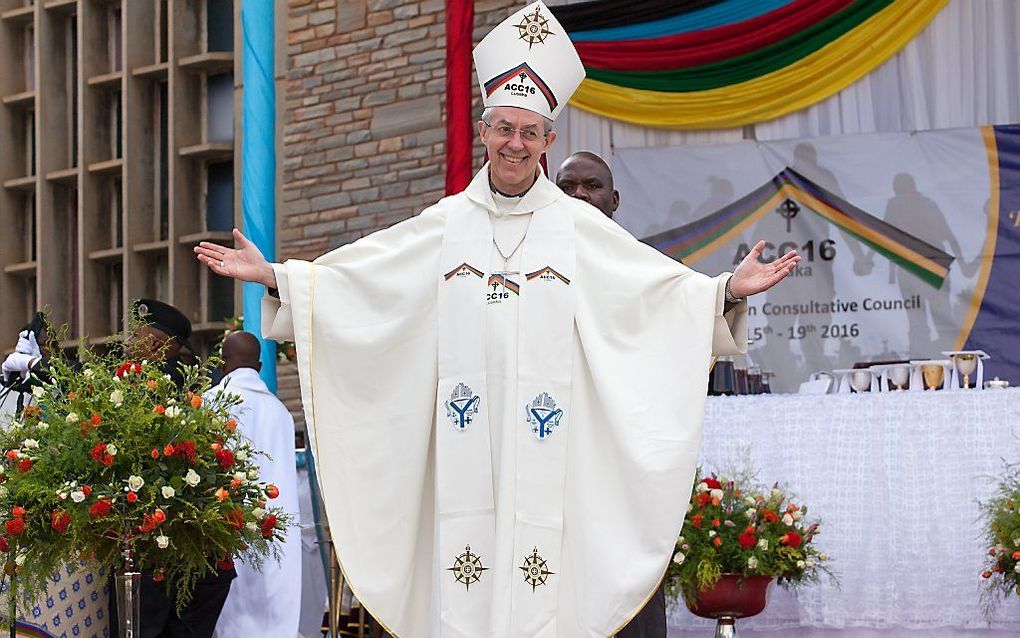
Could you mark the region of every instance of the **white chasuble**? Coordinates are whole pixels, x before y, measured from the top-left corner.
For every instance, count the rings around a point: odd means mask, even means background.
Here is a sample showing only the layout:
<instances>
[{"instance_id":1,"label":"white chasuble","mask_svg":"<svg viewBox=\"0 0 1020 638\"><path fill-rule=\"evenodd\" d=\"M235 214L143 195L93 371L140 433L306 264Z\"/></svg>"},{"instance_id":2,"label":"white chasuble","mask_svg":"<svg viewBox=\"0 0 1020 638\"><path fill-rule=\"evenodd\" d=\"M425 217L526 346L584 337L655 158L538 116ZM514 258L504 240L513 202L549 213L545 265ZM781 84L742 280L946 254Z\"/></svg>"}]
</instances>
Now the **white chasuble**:
<instances>
[{"instance_id":1,"label":"white chasuble","mask_svg":"<svg viewBox=\"0 0 1020 638\"><path fill-rule=\"evenodd\" d=\"M464 192L444 199L416 217L310 261L274 265L280 298L265 297L262 329L268 338L296 340L304 408L327 514L341 565L356 596L391 633L400 636L580 637L613 635L639 611L661 581L685 514L697 458L710 356L741 351L746 343L745 303L723 315L726 274L712 280L641 244L590 205L565 196L542 174L508 219L500 217L488 186L486 165Z\"/></svg>"}]
</instances>

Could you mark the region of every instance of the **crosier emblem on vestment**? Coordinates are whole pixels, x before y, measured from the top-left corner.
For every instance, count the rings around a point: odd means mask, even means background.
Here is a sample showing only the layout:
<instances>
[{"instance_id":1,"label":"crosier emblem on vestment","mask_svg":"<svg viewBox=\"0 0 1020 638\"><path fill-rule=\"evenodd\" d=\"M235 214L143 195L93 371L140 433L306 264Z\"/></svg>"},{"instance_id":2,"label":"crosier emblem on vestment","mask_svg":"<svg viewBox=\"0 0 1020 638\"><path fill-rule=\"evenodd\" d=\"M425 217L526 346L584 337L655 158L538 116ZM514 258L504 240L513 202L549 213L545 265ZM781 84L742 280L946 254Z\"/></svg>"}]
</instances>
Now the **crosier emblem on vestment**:
<instances>
[{"instance_id":1,"label":"crosier emblem on vestment","mask_svg":"<svg viewBox=\"0 0 1020 638\"><path fill-rule=\"evenodd\" d=\"M526 420L533 434L540 440L544 440L552 434L553 428L558 426L563 414L563 410L557 408L555 400L547 393L543 392L536 397L531 403L525 405Z\"/></svg>"},{"instance_id":2,"label":"crosier emblem on vestment","mask_svg":"<svg viewBox=\"0 0 1020 638\"><path fill-rule=\"evenodd\" d=\"M455 428L460 431L464 431L473 421L473 415L478 413L480 398L465 383L458 383L454 389L449 400L445 403L447 414Z\"/></svg>"}]
</instances>

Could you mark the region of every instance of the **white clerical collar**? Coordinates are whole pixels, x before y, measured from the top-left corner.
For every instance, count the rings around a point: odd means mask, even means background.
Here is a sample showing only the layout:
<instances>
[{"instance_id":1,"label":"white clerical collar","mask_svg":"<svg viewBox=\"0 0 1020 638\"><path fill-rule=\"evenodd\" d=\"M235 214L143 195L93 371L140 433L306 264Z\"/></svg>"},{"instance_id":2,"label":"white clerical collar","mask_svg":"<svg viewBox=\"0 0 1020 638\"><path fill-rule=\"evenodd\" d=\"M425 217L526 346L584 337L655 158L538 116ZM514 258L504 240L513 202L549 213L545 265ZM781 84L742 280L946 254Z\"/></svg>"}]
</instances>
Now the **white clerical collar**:
<instances>
[{"instance_id":1,"label":"white clerical collar","mask_svg":"<svg viewBox=\"0 0 1020 638\"><path fill-rule=\"evenodd\" d=\"M537 179L533 185L508 214L521 214L532 213L553 203L561 197L567 196L547 178L539 164ZM490 165L488 161L476 174L464 192L467 197L490 212L499 212L500 208L496 203L494 194L489 185L489 175Z\"/></svg>"},{"instance_id":2,"label":"white clerical collar","mask_svg":"<svg viewBox=\"0 0 1020 638\"><path fill-rule=\"evenodd\" d=\"M219 385L229 390L236 388L265 393L269 393L268 388L259 376L259 372L252 368L242 367L234 370L224 376Z\"/></svg>"}]
</instances>

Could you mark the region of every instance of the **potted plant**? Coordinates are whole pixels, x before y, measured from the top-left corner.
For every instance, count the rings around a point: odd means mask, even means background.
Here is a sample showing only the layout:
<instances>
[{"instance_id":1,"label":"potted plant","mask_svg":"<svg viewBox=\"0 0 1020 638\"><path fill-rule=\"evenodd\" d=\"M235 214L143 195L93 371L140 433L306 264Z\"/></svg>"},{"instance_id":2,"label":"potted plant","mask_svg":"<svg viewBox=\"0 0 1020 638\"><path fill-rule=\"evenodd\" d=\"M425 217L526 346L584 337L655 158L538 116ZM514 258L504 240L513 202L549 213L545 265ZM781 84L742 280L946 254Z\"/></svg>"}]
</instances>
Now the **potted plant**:
<instances>
[{"instance_id":1,"label":"potted plant","mask_svg":"<svg viewBox=\"0 0 1020 638\"><path fill-rule=\"evenodd\" d=\"M32 401L0 434L0 559L3 575L26 603L43 593L54 572L65 565L90 564L95 573L133 573L122 585L133 588L136 601L139 577L163 580L176 594L179 609L190 599L193 585L209 571L229 568L238 557L257 566L274 553L289 521L287 515L269 503L280 494L276 487L260 481L255 459L260 453L240 434L228 410L241 400L234 394L202 395L211 385L210 374L217 361L181 368L184 380L179 386L158 365L145 361L127 361L114 352L97 353L80 346L77 359L66 358L54 342L47 367L48 379L33 386ZM19 596L8 595L12 619ZM121 615L124 619L133 612L129 607Z\"/></svg>"},{"instance_id":2,"label":"potted plant","mask_svg":"<svg viewBox=\"0 0 1020 638\"><path fill-rule=\"evenodd\" d=\"M733 479L712 474L704 475L699 467L682 531L666 575L667 591L674 599L681 594L690 611L700 616L719 619L720 624L732 625L735 618L751 616L761 612L766 605L768 589L773 580L786 588L817 582L822 574L832 575L827 564L828 557L815 546L814 541L819 532L819 521L807 519L807 507L796 503L776 484L770 489L759 486L750 472Z\"/></svg>"}]
</instances>

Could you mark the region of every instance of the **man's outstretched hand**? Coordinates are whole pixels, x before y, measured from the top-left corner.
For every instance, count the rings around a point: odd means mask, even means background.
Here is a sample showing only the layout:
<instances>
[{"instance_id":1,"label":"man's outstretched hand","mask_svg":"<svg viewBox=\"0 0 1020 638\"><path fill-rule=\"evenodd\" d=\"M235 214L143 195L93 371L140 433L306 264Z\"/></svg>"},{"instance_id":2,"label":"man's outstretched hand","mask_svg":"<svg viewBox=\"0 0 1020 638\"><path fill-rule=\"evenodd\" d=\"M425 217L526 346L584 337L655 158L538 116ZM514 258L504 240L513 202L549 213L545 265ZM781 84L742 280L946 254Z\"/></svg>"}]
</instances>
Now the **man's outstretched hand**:
<instances>
[{"instance_id":1,"label":"man's outstretched hand","mask_svg":"<svg viewBox=\"0 0 1020 638\"><path fill-rule=\"evenodd\" d=\"M765 246L765 241L759 241L737 267L730 281L730 293L735 297L741 298L750 296L767 290L779 282L792 272L801 259L796 251L790 251L778 259L769 263L760 263L759 258Z\"/></svg>"},{"instance_id":2,"label":"man's outstretched hand","mask_svg":"<svg viewBox=\"0 0 1020 638\"><path fill-rule=\"evenodd\" d=\"M236 249L209 242L202 242L194 248L198 260L215 273L243 281L263 284L270 288L276 288L276 277L271 265L263 256L257 247L235 228L233 234Z\"/></svg>"}]
</instances>

